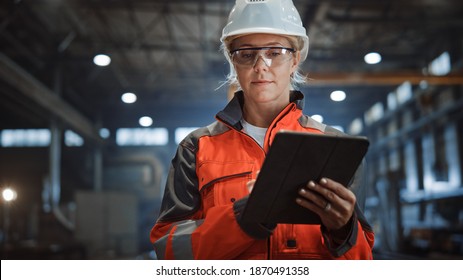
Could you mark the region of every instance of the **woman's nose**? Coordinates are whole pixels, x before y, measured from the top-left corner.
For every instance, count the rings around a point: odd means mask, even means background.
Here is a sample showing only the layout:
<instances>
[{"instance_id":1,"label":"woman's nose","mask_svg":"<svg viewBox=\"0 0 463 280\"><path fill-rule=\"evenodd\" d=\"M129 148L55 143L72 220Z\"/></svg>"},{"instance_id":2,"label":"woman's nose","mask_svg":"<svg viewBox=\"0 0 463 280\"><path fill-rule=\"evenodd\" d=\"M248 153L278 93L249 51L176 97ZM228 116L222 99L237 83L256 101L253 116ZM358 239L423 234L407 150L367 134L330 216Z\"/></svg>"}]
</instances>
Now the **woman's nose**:
<instances>
[{"instance_id":1,"label":"woman's nose","mask_svg":"<svg viewBox=\"0 0 463 280\"><path fill-rule=\"evenodd\" d=\"M256 60L255 65L254 63L254 68L256 71L261 70L267 70L271 65L272 60L264 57L265 56L259 55Z\"/></svg>"}]
</instances>

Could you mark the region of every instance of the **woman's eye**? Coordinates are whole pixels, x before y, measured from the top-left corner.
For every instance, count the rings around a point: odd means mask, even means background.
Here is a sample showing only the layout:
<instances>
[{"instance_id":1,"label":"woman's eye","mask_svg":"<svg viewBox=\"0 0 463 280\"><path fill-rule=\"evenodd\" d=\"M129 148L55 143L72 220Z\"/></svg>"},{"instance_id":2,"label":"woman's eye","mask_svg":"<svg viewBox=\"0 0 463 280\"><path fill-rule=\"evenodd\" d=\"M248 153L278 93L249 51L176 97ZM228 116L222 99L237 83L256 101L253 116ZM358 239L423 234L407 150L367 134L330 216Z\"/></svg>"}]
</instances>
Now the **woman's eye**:
<instances>
[{"instance_id":1,"label":"woman's eye","mask_svg":"<svg viewBox=\"0 0 463 280\"><path fill-rule=\"evenodd\" d=\"M254 57L255 56L251 53L242 53L241 56L242 58L246 59Z\"/></svg>"}]
</instances>

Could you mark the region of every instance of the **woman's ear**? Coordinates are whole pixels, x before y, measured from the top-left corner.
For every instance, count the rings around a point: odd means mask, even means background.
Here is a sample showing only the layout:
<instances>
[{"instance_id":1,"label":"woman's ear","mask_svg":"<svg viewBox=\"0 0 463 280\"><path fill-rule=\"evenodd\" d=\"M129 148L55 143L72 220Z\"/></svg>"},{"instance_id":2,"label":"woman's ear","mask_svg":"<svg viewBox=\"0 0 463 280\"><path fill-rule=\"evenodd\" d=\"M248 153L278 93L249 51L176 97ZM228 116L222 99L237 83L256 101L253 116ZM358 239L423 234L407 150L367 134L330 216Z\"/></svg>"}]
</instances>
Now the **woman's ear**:
<instances>
[{"instance_id":1,"label":"woman's ear","mask_svg":"<svg viewBox=\"0 0 463 280\"><path fill-rule=\"evenodd\" d=\"M299 63L301 59L301 55L300 51L297 51L295 55L293 60L293 64L291 66L291 72L295 72L297 69L299 65Z\"/></svg>"}]
</instances>

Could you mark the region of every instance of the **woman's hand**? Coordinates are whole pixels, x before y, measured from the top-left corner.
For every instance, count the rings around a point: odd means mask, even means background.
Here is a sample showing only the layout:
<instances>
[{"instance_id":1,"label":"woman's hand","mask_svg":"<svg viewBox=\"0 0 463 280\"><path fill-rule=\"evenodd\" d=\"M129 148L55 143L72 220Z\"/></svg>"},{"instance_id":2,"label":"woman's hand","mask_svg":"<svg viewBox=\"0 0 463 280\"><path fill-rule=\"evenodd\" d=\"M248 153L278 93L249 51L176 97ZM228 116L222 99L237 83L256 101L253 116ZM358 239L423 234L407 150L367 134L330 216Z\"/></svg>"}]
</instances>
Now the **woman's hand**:
<instances>
[{"instance_id":1,"label":"woman's hand","mask_svg":"<svg viewBox=\"0 0 463 280\"><path fill-rule=\"evenodd\" d=\"M256 179L252 179L246 183L246 186L249 192L250 193L251 193L255 183Z\"/></svg>"},{"instance_id":2,"label":"woman's hand","mask_svg":"<svg viewBox=\"0 0 463 280\"><path fill-rule=\"evenodd\" d=\"M312 181L298 191L300 196L295 200L298 204L318 214L324 226L330 230L338 230L348 223L353 214L356 201L356 198L353 192L339 183L335 181L323 177L318 184Z\"/></svg>"},{"instance_id":3,"label":"woman's hand","mask_svg":"<svg viewBox=\"0 0 463 280\"><path fill-rule=\"evenodd\" d=\"M252 179L246 183L246 186L249 192L250 193L251 193L253 188L256 181L256 179L254 179ZM257 177L259 174L260 170L256 172L256 178L258 178Z\"/></svg>"}]
</instances>

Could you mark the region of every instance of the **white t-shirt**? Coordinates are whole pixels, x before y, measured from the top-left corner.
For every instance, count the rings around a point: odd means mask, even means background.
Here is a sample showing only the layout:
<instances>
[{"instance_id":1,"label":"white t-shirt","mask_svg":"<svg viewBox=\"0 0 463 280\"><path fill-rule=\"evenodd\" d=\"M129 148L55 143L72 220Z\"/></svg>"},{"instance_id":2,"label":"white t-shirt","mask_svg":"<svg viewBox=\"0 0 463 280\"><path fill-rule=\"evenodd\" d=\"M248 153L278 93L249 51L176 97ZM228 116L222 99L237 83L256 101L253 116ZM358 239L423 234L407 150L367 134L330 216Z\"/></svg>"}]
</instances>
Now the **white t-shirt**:
<instances>
[{"instance_id":1,"label":"white t-shirt","mask_svg":"<svg viewBox=\"0 0 463 280\"><path fill-rule=\"evenodd\" d=\"M250 136L263 148L265 135L266 134L267 128L258 127L250 124L243 119L241 119L241 123L243 127L243 132L244 132Z\"/></svg>"}]
</instances>

